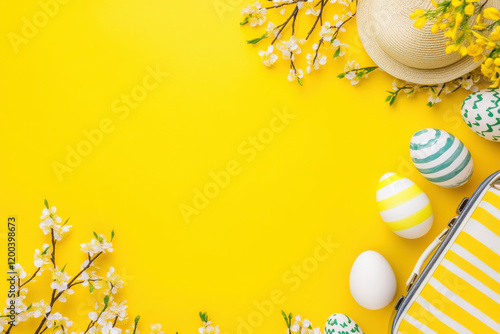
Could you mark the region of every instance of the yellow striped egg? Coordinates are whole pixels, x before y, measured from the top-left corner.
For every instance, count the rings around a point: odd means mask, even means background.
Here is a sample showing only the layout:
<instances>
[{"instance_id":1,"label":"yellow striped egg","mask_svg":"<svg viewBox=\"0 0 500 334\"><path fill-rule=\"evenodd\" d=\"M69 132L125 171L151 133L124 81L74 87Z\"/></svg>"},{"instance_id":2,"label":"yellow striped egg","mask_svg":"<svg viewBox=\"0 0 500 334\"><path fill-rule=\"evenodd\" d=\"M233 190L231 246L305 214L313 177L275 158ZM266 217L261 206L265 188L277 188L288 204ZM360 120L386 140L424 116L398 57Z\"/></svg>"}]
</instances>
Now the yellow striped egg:
<instances>
[{"instance_id":1,"label":"yellow striped egg","mask_svg":"<svg viewBox=\"0 0 500 334\"><path fill-rule=\"evenodd\" d=\"M410 239L418 238L426 234L430 229L433 223L434 216L432 207L428 197L414 182L395 173L388 173L382 176L378 184L376 197L379 211L382 219L393 232L402 237Z\"/></svg>"}]
</instances>

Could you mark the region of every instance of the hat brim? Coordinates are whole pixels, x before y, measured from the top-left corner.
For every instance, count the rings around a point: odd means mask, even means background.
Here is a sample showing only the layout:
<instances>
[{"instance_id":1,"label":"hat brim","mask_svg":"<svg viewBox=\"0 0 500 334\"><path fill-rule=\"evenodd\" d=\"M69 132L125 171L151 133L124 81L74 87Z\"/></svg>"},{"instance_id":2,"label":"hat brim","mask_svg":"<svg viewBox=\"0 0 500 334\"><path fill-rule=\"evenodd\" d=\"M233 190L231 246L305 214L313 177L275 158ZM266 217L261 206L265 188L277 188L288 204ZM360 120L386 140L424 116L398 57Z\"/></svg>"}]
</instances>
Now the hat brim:
<instances>
[{"instance_id":1,"label":"hat brim","mask_svg":"<svg viewBox=\"0 0 500 334\"><path fill-rule=\"evenodd\" d=\"M481 63L480 61L475 62L472 57L467 56L450 65L435 69L421 69L408 66L397 61L391 57L378 45L377 40L374 35L374 29L372 29L369 18L372 5L376 0L359 0L356 17L358 33L363 46L370 57L382 70L399 79L409 82L422 85L434 85L448 82L463 76L479 67ZM499 1L495 0L493 3L498 6Z\"/></svg>"}]
</instances>

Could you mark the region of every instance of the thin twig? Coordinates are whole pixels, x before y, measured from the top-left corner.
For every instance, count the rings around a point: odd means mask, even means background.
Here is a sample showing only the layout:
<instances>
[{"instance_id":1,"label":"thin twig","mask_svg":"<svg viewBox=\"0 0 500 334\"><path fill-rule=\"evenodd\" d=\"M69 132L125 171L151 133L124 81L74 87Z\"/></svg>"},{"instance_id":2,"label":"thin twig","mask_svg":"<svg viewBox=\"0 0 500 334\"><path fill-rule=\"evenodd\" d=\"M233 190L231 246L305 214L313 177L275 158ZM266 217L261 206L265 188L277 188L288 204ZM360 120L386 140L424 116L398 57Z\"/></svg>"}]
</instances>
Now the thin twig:
<instances>
[{"instance_id":1,"label":"thin twig","mask_svg":"<svg viewBox=\"0 0 500 334\"><path fill-rule=\"evenodd\" d=\"M32 280L34 279L34 278L40 270L40 268L38 268L34 273L27 281L20 285L22 286L19 287L22 287L28 283Z\"/></svg>"},{"instance_id":2,"label":"thin twig","mask_svg":"<svg viewBox=\"0 0 500 334\"><path fill-rule=\"evenodd\" d=\"M34 334L41 334L40 332L47 320L47 318L51 313L52 309L53 311L53 306L57 300L61 297L65 290L60 292L56 294L56 290L54 289L52 293L51 301L50 306L51 306L51 310L46 313L40 324L36 330ZM101 252L97 254L92 258L91 259L84 268L82 268L80 272L68 283L68 289L75 285L74 283L84 271L86 271L92 264L103 252L101 250Z\"/></svg>"},{"instance_id":3,"label":"thin twig","mask_svg":"<svg viewBox=\"0 0 500 334\"><path fill-rule=\"evenodd\" d=\"M296 6L294 10L287 20L282 24L278 27L281 27L277 34L271 43L271 45L273 45L277 39L279 37L281 33L289 22L293 17L297 16L298 12L298 6Z\"/></svg>"},{"instance_id":4,"label":"thin twig","mask_svg":"<svg viewBox=\"0 0 500 334\"><path fill-rule=\"evenodd\" d=\"M286 3L281 3L283 4L267 7L263 7L266 9L275 9L280 7L289 5L296 4L300 2L304 2L308 0L299 0L295 1Z\"/></svg>"},{"instance_id":5,"label":"thin twig","mask_svg":"<svg viewBox=\"0 0 500 334\"><path fill-rule=\"evenodd\" d=\"M312 27L308 33L306 39L307 40L315 29L316 26L318 22L322 16L323 11L326 4L328 0L321 0L321 7L320 12L314 23Z\"/></svg>"}]
</instances>

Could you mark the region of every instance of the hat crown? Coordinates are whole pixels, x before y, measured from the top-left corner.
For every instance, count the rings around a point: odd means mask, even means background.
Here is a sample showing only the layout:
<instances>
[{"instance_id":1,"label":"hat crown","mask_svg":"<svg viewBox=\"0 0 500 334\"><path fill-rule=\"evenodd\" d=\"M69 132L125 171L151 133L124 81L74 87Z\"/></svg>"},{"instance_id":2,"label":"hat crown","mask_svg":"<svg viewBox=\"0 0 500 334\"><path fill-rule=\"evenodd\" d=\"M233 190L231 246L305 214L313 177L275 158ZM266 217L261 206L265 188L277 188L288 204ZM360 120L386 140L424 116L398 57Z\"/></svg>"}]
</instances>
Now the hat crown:
<instances>
[{"instance_id":1,"label":"hat crown","mask_svg":"<svg viewBox=\"0 0 500 334\"><path fill-rule=\"evenodd\" d=\"M451 65L459 61L461 57L456 53L446 54L446 37L441 33L432 34L431 29L432 23L427 23L422 29L418 29L413 26L414 22L409 16L416 10L420 8L428 9L432 7L432 3L428 0L374 0L371 14L371 23L374 30L374 35L380 47L390 56L395 60L407 66L420 69L435 69Z\"/></svg>"}]
</instances>

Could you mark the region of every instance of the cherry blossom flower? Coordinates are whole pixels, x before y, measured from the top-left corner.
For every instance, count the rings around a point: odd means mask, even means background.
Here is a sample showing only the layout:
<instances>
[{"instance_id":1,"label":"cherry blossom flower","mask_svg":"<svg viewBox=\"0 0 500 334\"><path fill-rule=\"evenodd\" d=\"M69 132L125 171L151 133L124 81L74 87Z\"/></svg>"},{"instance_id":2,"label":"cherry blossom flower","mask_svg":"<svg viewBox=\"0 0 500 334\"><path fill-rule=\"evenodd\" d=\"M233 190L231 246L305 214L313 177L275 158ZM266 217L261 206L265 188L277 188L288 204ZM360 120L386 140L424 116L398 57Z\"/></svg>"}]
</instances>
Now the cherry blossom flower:
<instances>
[{"instance_id":1,"label":"cherry blossom flower","mask_svg":"<svg viewBox=\"0 0 500 334\"><path fill-rule=\"evenodd\" d=\"M97 236L99 240L95 238L91 239L92 240L88 243L82 243L81 245L81 249L84 253L88 253L91 257L98 253L103 252L103 253L107 252L111 252L113 251L112 244L111 242L107 242L105 237L103 237L105 236L101 234Z\"/></svg>"},{"instance_id":2,"label":"cherry blossom flower","mask_svg":"<svg viewBox=\"0 0 500 334\"><path fill-rule=\"evenodd\" d=\"M261 26L266 20L266 16L265 15L267 10L264 7L263 9L261 3L258 1L255 3L243 8L241 12L245 18L246 19L242 22L247 22L253 27L257 26Z\"/></svg>"},{"instance_id":3,"label":"cherry blossom flower","mask_svg":"<svg viewBox=\"0 0 500 334\"><path fill-rule=\"evenodd\" d=\"M51 284L51 288L55 290L58 292L64 291L69 288L68 287L68 282L71 277L65 272L60 270L56 267L56 268L52 269L52 277L53 281Z\"/></svg>"},{"instance_id":4,"label":"cherry blossom flower","mask_svg":"<svg viewBox=\"0 0 500 334\"><path fill-rule=\"evenodd\" d=\"M278 56L277 55L273 53L274 48L273 45L269 45L267 51L260 50L258 53L261 58L262 62L268 67L270 67L275 63L278 58Z\"/></svg>"},{"instance_id":5,"label":"cherry blossom flower","mask_svg":"<svg viewBox=\"0 0 500 334\"><path fill-rule=\"evenodd\" d=\"M108 273L107 272L105 281L109 286L110 287L109 292L112 294L116 294L118 288L122 288L123 286L123 281L119 275L115 273L115 269L114 267L110 267Z\"/></svg>"},{"instance_id":6,"label":"cherry blossom flower","mask_svg":"<svg viewBox=\"0 0 500 334\"><path fill-rule=\"evenodd\" d=\"M289 40L285 41L281 40L277 42L276 47L276 48L282 52L282 55L284 59L289 59L294 60L294 56L295 54L299 54L301 53L301 49L299 45L303 44L306 41L302 39L297 39L293 36L291 36Z\"/></svg>"},{"instance_id":7,"label":"cherry blossom flower","mask_svg":"<svg viewBox=\"0 0 500 334\"><path fill-rule=\"evenodd\" d=\"M28 317L33 318L38 318L42 316L44 316L49 312L51 311L51 306L48 304L42 299L40 302L36 302L31 304L31 307L28 314Z\"/></svg>"},{"instance_id":8,"label":"cherry blossom flower","mask_svg":"<svg viewBox=\"0 0 500 334\"><path fill-rule=\"evenodd\" d=\"M298 69L297 71L294 69L290 69L289 72L288 79L289 81L293 81L297 79L302 79L304 74L302 69Z\"/></svg>"},{"instance_id":9,"label":"cherry blossom flower","mask_svg":"<svg viewBox=\"0 0 500 334\"><path fill-rule=\"evenodd\" d=\"M161 324L152 324L150 325L151 329L151 334L164 334L165 332L161 330L162 328Z\"/></svg>"},{"instance_id":10,"label":"cherry blossom flower","mask_svg":"<svg viewBox=\"0 0 500 334\"><path fill-rule=\"evenodd\" d=\"M35 250L34 259L34 263L35 267L40 268L51 263L51 252L50 247L48 244L44 244L42 248L42 250L37 249Z\"/></svg>"},{"instance_id":11,"label":"cherry blossom flower","mask_svg":"<svg viewBox=\"0 0 500 334\"><path fill-rule=\"evenodd\" d=\"M354 61L347 62L344 68L344 70L347 74L345 76L346 79L351 80L351 84L354 85L358 84L359 83L359 79L355 70L360 68L360 64L353 60Z\"/></svg>"},{"instance_id":12,"label":"cherry blossom flower","mask_svg":"<svg viewBox=\"0 0 500 334\"><path fill-rule=\"evenodd\" d=\"M321 10L319 6L316 6L316 5L313 0L308 0L303 3L306 10L305 13L305 15L312 15L317 16L319 15Z\"/></svg>"}]
</instances>

